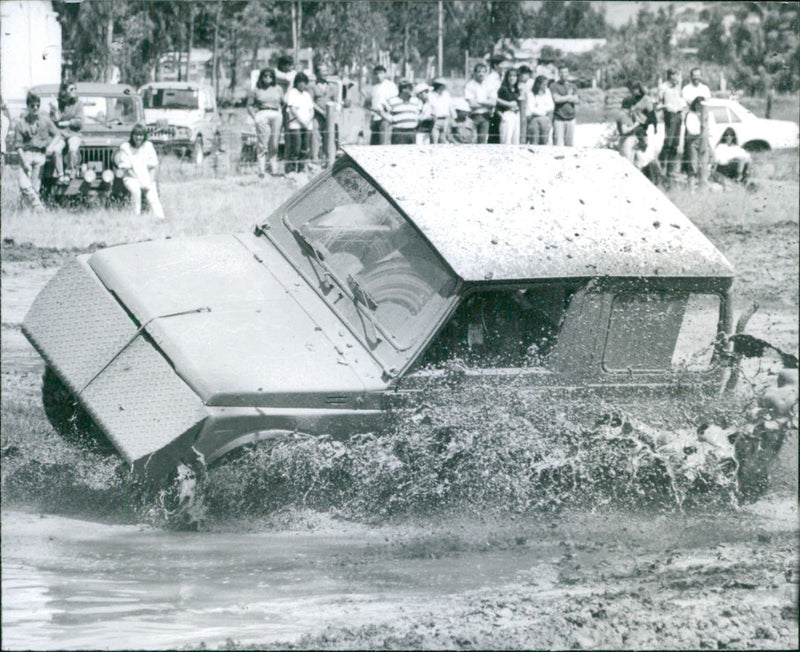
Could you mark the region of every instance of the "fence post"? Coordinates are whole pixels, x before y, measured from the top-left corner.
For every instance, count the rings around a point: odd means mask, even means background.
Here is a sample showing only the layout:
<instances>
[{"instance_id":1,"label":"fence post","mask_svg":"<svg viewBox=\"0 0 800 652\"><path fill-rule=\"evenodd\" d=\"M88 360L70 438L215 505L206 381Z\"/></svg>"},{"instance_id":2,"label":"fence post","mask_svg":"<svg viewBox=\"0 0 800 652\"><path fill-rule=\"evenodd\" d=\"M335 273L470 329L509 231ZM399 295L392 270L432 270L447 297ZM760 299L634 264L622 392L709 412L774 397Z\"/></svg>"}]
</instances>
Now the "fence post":
<instances>
[{"instance_id":1,"label":"fence post","mask_svg":"<svg viewBox=\"0 0 800 652\"><path fill-rule=\"evenodd\" d=\"M708 122L708 110L705 102L701 102L700 107L700 121L701 123L699 149L699 188L707 188L709 171L709 145Z\"/></svg>"},{"instance_id":2,"label":"fence post","mask_svg":"<svg viewBox=\"0 0 800 652\"><path fill-rule=\"evenodd\" d=\"M325 147L328 168L332 165L335 159L336 149L336 128L338 113L338 107L336 103L330 102L326 104L326 131L325 138L326 142Z\"/></svg>"}]
</instances>

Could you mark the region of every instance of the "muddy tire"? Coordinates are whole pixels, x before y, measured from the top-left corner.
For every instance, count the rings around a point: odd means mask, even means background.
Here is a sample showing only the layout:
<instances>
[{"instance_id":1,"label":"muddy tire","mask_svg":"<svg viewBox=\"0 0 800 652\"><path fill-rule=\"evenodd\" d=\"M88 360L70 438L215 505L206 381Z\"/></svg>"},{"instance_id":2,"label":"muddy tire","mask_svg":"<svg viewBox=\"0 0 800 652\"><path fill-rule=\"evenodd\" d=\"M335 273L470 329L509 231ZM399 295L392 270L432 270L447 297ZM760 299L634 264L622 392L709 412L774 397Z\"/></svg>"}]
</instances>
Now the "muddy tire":
<instances>
[{"instance_id":1,"label":"muddy tire","mask_svg":"<svg viewBox=\"0 0 800 652\"><path fill-rule=\"evenodd\" d=\"M74 395L49 365L45 370L42 383L42 394L45 413L49 421L59 435L70 442L103 454L113 454L115 450L112 445L93 421L90 415L78 402Z\"/></svg>"}]
</instances>

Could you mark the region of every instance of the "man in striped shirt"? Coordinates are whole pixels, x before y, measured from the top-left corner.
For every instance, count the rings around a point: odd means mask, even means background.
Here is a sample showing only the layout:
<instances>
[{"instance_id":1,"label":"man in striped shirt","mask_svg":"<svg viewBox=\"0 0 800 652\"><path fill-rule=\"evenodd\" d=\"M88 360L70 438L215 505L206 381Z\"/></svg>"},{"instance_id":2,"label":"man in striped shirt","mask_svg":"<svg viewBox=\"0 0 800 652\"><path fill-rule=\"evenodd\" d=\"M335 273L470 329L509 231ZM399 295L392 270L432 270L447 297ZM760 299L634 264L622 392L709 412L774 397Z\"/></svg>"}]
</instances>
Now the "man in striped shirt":
<instances>
[{"instance_id":1,"label":"man in striped shirt","mask_svg":"<svg viewBox=\"0 0 800 652\"><path fill-rule=\"evenodd\" d=\"M417 131L423 106L421 100L412 94L413 84L406 80L402 80L398 85L399 95L388 100L387 105L391 118L392 125L391 144L415 144Z\"/></svg>"}]
</instances>

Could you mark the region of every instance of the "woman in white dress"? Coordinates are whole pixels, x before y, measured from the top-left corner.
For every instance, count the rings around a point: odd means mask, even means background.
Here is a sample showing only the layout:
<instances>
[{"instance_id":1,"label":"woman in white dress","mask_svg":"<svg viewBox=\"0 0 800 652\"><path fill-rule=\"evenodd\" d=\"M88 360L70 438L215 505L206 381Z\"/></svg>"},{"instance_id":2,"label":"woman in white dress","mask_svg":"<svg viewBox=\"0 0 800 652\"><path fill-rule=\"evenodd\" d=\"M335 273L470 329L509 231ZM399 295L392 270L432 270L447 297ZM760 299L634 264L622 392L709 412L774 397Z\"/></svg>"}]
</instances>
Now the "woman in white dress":
<instances>
[{"instance_id":1,"label":"woman in white dress","mask_svg":"<svg viewBox=\"0 0 800 652\"><path fill-rule=\"evenodd\" d=\"M128 141L120 145L116 158L117 168L123 171L123 183L131 195L135 213L140 215L142 204L142 192L144 191L149 206L158 219L166 219L163 210L158 194L155 175L158 165L158 160L154 147L147 139L147 133L145 127L137 123L133 128Z\"/></svg>"}]
</instances>

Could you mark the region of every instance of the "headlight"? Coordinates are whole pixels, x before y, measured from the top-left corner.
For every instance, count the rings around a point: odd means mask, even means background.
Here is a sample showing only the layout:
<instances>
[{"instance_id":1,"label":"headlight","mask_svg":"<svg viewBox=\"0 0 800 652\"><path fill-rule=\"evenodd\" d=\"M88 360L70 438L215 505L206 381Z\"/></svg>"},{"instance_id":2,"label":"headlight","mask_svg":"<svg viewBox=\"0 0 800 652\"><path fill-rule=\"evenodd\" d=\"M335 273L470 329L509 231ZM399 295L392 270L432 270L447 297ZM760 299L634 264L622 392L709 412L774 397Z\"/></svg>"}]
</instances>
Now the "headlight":
<instances>
[{"instance_id":1,"label":"headlight","mask_svg":"<svg viewBox=\"0 0 800 652\"><path fill-rule=\"evenodd\" d=\"M176 127L175 132L175 137L181 139L189 139L191 136L191 129L187 127Z\"/></svg>"},{"instance_id":2,"label":"headlight","mask_svg":"<svg viewBox=\"0 0 800 652\"><path fill-rule=\"evenodd\" d=\"M90 183L94 182L97 177L96 173L95 171L91 169L87 169L83 174L83 178L85 182Z\"/></svg>"},{"instance_id":3,"label":"headlight","mask_svg":"<svg viewBox=\"0 0 800 652\"><path fill-rule=\"evenodd\" d=\"M114 175L119 178L122 178L124 175L124 170L120 168L116 168L114 171Z\"/></svg>"},{"instance_id":4,"label":"headlight","mask_svg":"<svg viewBox=\"0 0 800 652\"><path fill-rule=\"evenodd\" d=\"M114 177L114 172L110 169L105 169L102 173L101 178L104 183L109 184L113 181Z\"/></svg>"}]
</instances>

